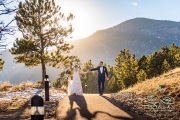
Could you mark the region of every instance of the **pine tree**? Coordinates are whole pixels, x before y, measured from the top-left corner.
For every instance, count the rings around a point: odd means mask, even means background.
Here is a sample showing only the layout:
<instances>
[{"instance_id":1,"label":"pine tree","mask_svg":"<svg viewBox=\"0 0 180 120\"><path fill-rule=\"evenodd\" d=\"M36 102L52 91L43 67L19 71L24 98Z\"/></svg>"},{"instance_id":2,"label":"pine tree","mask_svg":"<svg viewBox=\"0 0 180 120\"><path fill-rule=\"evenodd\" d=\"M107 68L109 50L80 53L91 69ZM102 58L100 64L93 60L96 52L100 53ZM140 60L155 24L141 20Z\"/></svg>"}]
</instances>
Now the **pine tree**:
<instances>
[{"instance_id":1,"label":"pine tree","mask_svg":"<svg viewBox=\"0 0 180 120\"><path fill-rule=\"evenodd\" d=\"M161 68L163 72L167 72L171 67L167 61L166 58L163 63L162 68Z\"/></svg>"},{"instance_id":2,"label":"pine tree","mask_svg":"<svg viewBox=\"0 0 180 120\"><path fill-rule=\"evenodd\" d=\"M69 60L68 59L69 63L67 66L69 67L70 71L71 70L73 69L73 65L77 64L80 65L81 63L80 59L76 56L71 56L68 58Z\"/></svg>"},{"instance_id":3,"label":"pine tree","mask_svg":"<svg viewBox=\"0 0 180 120\"><path fill-rule=\"evenodd\" d=\"M87 86L87 91L90 93L97 93L97 72L90 72L87 74L81 75L80 78L81 78L82 86L85 92L85 83ZM91 60L87 61L87 62L83 64L83 66L82 70L85 71L89 70L90 68L94 68L95 65L93 64Z\"/></svg>"},{"instance_id":4,"label":"pine tree","mask_svg":"<svg viewBox=\"0 0 180 120\"><path fill-rule=\"evenodd\" d=\"M81 63L80 59L76 56L67 56L66 60L62 63L57 60L55 63L53 60L53 66L56 66L58 68L62 68L63 65L63 69L64 71L68 70L72 71L74 65L76 64L80 65Z\"/></svg>"},{"instance_id":5,"label":"pine tree","mask_svg":"<svg viewBox=\"0 0 180 120\"><path fill-rule=\"evenodd\" d=\"M146 56L144 55L139 59L138 64L139 68L138 66L138 71L142 70L141 69L147 74L147 78L149 78L150 68L150 62L151 56Z\"/></svg>"},{"instance_id":6,"label":"pine tree","mask_svg":"<svg viewBox=\"0 0 180 120\"><path fill-rule=\"evenodd\" d=\"M148 69L143 69L140 65L140 69L146 70L145 71L147 74L148 78L152 78L153 77L161 74L167 71L172 68L172 69L176 67L180 66L180 47L177 46L173 43L170 47L169 49L167 46L165 46L161 47L159 51L155 51L151 56L146 56L149 58L147 66L148 66ZM139 62L141 66L142 61L140 62L139 60ZM146 66L142 64L142 66L143 66L145 67Z\"/></svg>"},{"instance_id":7,"label":"pine tree","mask_svg":"<svg viewBox=\"0 0 180 120\"><path fill-rule=\"evenodd\" d=\"M117 77L117 78L120 82L121 84L122 82L122 87L127 87L136 83L137 81L136 75L138 71L138 61L136 57L129 52L129 50L124 49L123 51L122 49L118 55L118 56L115 60L116 64L115 65L115 73Z\"/></svg>"},{"instance_id":8,"label":"pine tree","mask_svg":"<svg viewBox=\"0 0 180 120\"><path fill-rule=\"evenodd\" d=\"M147 68L148 61L147 56L143 55L139 60L138 62L138 66L139 66L138 70L142 70L140 69L146 70Z\"/></svg>"},{"instance_id":9,"label":"pine tree","mask_svg":"<svg viewBox=\"0 0 180 120\"><path fill-rule=\"evenodd\" d=\"M171 61L168 61L171 67L174 68L180 66L180 47L176 46L176 44L174 43L170 46L169 51L170 49L169 54L169 55L171 59Z\"/></svg>"},{"instance_id":10,"label":"pine tree","mask_svg":"<svg viewBox=\"0 0 180 120\"><path fill-rule=\"evenodd\" d=\"M146 72L142 69L141 69L136 76L139 82L142 81L146 80L147 76Z\"/></svg>"},{"instance_id":11,"label":"pine tree","mask_svg":"<svg viewBox=\"0 0 180 120\"><path fill-rule=\"evenodd\" d=\"M149 78L151 78L155 76L159 75L164 72L162 70L162 68L161 70L163 62L165 58L164 59L164 55L160 52L157 52L157 51L153 53L150 58L149 69L150 69L148 74Z\"/></svg>"},{"instance_id":12,"label":"pine tree","mask_svg":"<svg viewBox=\"0 0 180 120\"><path fill-rule=\"evenodd\" d=\"M107 89L107 92L111 93L115 93L115 92L119 91L119 86L118 86L116 78L113 76L108 82L107 87L106 85Z\"/></svg>"},{"instance_id":13,"label":"pine tree","mask_svg":"<svg viewBox=\"0 0 180 120\"><path fill-rule=\"evenodd\" d=\"M53 82L53 87L60 88L63 86L67 86L68 84L68 83L67 80L68 82L66 75L66 71L71 71L72 73L73 67L76 63L77 64L80 65L78 64L82 64L81 63L80 59L76 56L70 56L68 57L68 61L64 66L64 70L60 73L58 78Z\"/></svg>"},{"instance_id":14,"label":"pine tree","mask_svg":"<svg viewBox=\"0 0 180 120\"><path fill-rule=\"evenodd\" d=\"M180 67L180 47L179 45L177 52L174 56L175 60L174 62L176 66L176 67Z\"/></svg>"},{"instance_id":15,"label":"pine tree","mask_svg":"<svg viewBox=\"0 0 180 120\"><path fill-rule=\"evenodd\" d=\"M1 58L0 60L0 71L4 70L3 69L4 62Z\"/></svg>"},{"instance_id":16,"label":"pine tree","mask_svg":"<svg viewBox=\"0 0 180 120\"><path fill-rule=\"evenodd\" d=\"M118 81L117 78L116 74L113 72L115 71L114 67L107 64L104 64L105 67L106 65L109 75L109 80L105 82L105 92L108 93L115 92L116 90L116 92L120 90L121 88L121 86Z\"/></svg>"},{"instance_id":17,"label":"pine tree","mask_svg":"<svg viewBox=\"0 0 180 120\"><path fill-rule=\"evenodd\" d=\"M74 17L71 13L70 15L66 17L60 10L60 6L56 5L54 1L55 0L25 0L25 2L24 3L20 2L19 6L19 10L17 11L15 19L16 19L18 28L22 33L22 38L16 40L15 44L14 42L14 47L9 51L13 54L17 56L15 56L16 61L20 63L24 63L27 66L36 66L40 64L41 64L42 68L42 81L44 81L44 77L46 74L46 64L48 64L54 67L58 64L64 65L62 63L64 62L67 63L68 57L64 55L69 52L73 47L66 43L64 39L70 35L73 31L71 23L71 21ZM56 48L56 50L50 53L49 53L48 49L50 48Z\"/></svg>"}]
</instances>

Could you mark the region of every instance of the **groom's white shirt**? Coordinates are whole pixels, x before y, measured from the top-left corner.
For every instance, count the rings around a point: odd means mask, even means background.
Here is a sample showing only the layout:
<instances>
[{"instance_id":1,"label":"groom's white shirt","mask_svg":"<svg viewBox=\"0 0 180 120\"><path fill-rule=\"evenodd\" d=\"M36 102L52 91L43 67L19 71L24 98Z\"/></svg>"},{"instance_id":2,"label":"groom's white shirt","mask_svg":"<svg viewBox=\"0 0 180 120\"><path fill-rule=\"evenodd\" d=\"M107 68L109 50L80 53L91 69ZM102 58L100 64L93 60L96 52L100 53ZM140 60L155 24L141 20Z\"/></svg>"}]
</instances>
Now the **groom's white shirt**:
<instances>
[{"instance_id":1,"label":"groom's white shirt","mask_svg":"<svg viewBox=\"0 0 180 120\"><path fill-rule=\"evenodd\" d=\"M103 66L99 68L101 69L100 70L100 71L102 75L103 70Z\"/></svg>"}]
</instances>

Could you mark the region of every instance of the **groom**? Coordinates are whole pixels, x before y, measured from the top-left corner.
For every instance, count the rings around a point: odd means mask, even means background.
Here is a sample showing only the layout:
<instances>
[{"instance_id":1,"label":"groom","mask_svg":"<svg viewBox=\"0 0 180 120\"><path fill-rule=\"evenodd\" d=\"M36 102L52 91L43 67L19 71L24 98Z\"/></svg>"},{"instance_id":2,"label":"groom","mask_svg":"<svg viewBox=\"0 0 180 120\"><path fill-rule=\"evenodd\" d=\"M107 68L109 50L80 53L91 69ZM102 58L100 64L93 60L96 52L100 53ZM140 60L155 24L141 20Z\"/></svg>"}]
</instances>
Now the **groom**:
<instances>
[{"instance_id":1,"label":"groom","mask_svg":"<svg viewBox=\"0 0 180 120\"><path fill-rule=\"evenodd\" d=\"M100 65L96 68L90 69L90 71L93 71L98 70L98 86L99 94L102 95L103 95L104 89L105 78L107 77L107 81L109 79L108 76L108 72L106 67L104 65L103 67L103 62L102 61L98 64Z\"/></svg>"}]
</instances>

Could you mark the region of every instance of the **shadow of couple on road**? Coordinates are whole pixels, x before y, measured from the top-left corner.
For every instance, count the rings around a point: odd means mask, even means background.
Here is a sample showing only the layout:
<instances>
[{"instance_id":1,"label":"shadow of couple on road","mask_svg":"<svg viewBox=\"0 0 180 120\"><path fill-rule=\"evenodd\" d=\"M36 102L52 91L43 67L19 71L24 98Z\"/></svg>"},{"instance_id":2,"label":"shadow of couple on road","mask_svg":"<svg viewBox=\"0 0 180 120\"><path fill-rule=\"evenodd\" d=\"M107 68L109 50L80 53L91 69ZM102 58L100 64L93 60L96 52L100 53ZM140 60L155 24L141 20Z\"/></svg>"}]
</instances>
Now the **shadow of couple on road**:
<instances>
[{"instance_id":1,"label":"shadow of couple on road","mask_svg":"<svg viewBox=\"0 0 180 120\"><path fill-rule=\"evenodd\" d=\"M75 110L78 110L82 118L89 120L95 119L98 113L99 114L105 114L112 118L113 119L128 120L133 120L133 119L125 117L119 116L114 116L106 112L102 111L96 111L93 113L92 113L88 110L86 101L84 97L85 96L69 96L70 105L70 109L67 112L65 120L73 120L77 118L75 118L77 113L76 113L77 111ZM74 108L74 103L76 103L78 107L76 108ZM101 101L96 101L99 102ZM95 105L94 107L96 107Z\"/></svg>"}]
</instances>

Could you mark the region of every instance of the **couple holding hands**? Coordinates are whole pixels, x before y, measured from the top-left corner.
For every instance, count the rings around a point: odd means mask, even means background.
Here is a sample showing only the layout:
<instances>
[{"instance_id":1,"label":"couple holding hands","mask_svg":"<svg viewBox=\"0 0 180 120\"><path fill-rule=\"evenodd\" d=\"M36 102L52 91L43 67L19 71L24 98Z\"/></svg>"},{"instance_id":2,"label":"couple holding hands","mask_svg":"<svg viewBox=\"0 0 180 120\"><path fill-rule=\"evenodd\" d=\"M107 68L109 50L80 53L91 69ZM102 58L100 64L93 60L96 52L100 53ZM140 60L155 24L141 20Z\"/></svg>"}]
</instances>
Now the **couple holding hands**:
<instances>
[{"instance_id":1,"label":"couple holding hands","mask_svg":"<svg viewBox=\"0 0 180 120\"><path fill-rule=\"evenodd\" d=\"M94 71L97 70L98 72L98 87L99 95L103 95L104 89L105 80L107 77L107 80L109 80L108 76L108 72L106 67L104 66L102 61L98 64L100 65L96 68L90 69L89 71L85 72L81 71L78 65L75 65L73 72L73 77L71 80L71 73L69 72L65 73L68 75L68 95L82 95L83 93L82 86L80 78L80 74L86 74L90 71Z\"/></svg>"}]
</instances>

